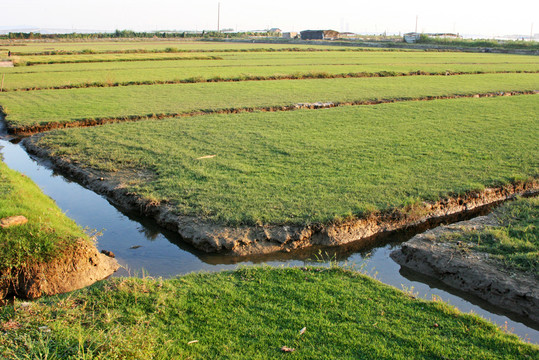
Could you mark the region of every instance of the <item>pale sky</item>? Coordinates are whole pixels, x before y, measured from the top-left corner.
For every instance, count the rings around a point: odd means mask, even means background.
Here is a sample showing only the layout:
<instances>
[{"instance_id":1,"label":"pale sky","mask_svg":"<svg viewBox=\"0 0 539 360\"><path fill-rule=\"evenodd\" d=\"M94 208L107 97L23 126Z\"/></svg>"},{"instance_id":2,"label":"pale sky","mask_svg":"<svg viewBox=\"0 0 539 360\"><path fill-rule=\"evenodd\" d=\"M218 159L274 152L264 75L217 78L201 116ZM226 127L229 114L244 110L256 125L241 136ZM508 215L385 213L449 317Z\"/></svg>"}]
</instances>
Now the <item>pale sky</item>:
<instances>
[{"instance_id":1,"label":"pale sky","mask_svg":"<svg viewBox=\"0 0 539 360\"><path fill-rule=\"evenodd\" d=\"M217 28L217 8L220 1L221 11L220 27L241 30L264 29L275 26L285 31L299 31L307 29L330 29L363 33L394 33L415 31L416 14L418 18L418 32L457 32L463 34L479 34L488 37L496 35L513 34L529 35L533 25L533 33L539 33L539 0L488 1L456 0L447 1L419 0L404 1L400 0L359 1L337 0L320 2L303 0L295 1L274 0L270 1L236 0L209 1L204 0L10 0L0 0L0 28L21 27L102 30L128 29L137 31L172 30L213 30Z\"/></svg>"}]
</instances>

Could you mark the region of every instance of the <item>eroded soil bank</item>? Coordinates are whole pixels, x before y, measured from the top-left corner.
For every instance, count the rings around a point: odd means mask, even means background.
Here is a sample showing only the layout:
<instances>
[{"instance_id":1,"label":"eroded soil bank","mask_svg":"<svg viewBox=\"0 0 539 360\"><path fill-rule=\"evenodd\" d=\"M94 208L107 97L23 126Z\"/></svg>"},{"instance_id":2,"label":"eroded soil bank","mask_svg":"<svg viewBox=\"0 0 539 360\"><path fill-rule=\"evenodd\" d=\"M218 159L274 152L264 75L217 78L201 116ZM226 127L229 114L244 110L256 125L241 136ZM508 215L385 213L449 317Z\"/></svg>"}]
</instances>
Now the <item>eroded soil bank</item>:
<instances>
[{"instance_id":1,"label":"eroded soil bank","mask_svg":"<svg viewBox=\"0 0 539 360\"><path fill-rule=\"evenodd\" d=\"M7 269L0 272L0 300L10 296L15 296L19 298L34 299L46 295L52 295L76 290L88 286L113 274L119 267L116 260L98 252L95 246L83 240L79 240L75 245L71 247L64 253L47 262L36 263L28 267Z\"/></svg>"},{"instance_id":2,"label":"eroded soil bank","mask_svg":"<svg viewBox=\"0 0 539 360\"><path fill-rule=\"evenodd\" d=\"M83 169L64 159L50 156L47 150L36 146L36 137L25 139L23 143L29 152L50 160L56 168L80 182L86 187L106 196L110 201L127 210L138 210L141 214L154 218L158 224L178 233L185 241L206 252L218 252L240 256L262 254L306 248L314 245L333 246L345 244L369 237L375 234L417 226L429 220L467 211L496 202L508 199L518 194L533 193L539 191L539 183L536 179L471 193L442 199L437 202L429 203L425 202L408 209L398 209L385 213L375 213L366 218L357 219L342 223L325 225L319 224L304 226L264 225L229 227L202 220L198 218L178 215L166 204L158 204L128 192L123 183L110 174Z\"/></svg>"},{"instance_id":3,"label":"eroded soil bank","mask_svg":"<svg viewBox=\"0 0 539 360\"><path fill-rule=\"evenodd\" d=\"M532 275L528 274L504 271L488 258L488 254L467 251L456 244L443 241L443 237L449 234L461 233L472 230L479 230L489 226L497 226L498 222L493 214L439 227L417 235L407 242L399 249L392 252L390 256L404 268L441 280L445 284L457 289L477 296L492 304L526 317L539 324L539 290L537 279Z\"/></svg>"}]
</instances>

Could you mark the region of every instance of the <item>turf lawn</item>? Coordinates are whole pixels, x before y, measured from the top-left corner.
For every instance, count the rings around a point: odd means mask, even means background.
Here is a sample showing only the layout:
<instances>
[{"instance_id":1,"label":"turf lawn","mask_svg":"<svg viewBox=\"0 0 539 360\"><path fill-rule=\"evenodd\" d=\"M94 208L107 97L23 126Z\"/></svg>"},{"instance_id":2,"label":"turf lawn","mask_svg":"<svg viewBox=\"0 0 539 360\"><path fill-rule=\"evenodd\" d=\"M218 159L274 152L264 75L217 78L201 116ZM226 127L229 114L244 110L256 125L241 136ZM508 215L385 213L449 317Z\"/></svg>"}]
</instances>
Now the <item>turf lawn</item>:
<instances>
[{"instance_id":1,"label":"turf lawn","mask_svg":"<svg viewBox=\"0 0 539 360\"><path fill-rule=\"evenodd\" d=\"M62 123L84 119L107 118L119 118L132 115L143 116L154 114L177 114L203 110L215 110L231 108L250 108L291 105L302 102L346 102L362 100L393 99L409 99L428 96L438 96L518 90L536 90L539 84L539 74L484 74L482 75L395 77L387 78L325 79L267 81L255 82L179 84L57 90L0 93L0 105L7 114L6 121L12 127L46 124L51 122Z\"/></svg>"},{"instance_id":2,"label":"turf lawn","mask_svg":"<svg viewBox=\"0 0 539 360\"><path fill-rule=\"evenodd\" d=\"M148 199L170 203L179 214L193 215L227 224L286 223L302 224L324 223L362 216L367 213L415 204L424 200L438 200L444 196L534 178L539 175L539 149L536 144L539 127L537 94L519 96L476 99L472 98L423 102L406 102L368 106L267 113L250 113L155 120L49 132L39 139L39 146L50 148L53 155L69 159L81 166L105 171L111 176L122 174L130 191Z\"/></svg>"},{"instance_id":3,"label":"turf lawn","mask_svg":"<svg viewBox=\"0 0 539 360\"><path fill-rule=\"evenodd\" d=\"M68 86L73 87L108 86L120 84L147 83L155 83L167 81L184 82L188 81L241 80L252 78L264 79L273 77L330 76L341 76L345 74L355 74L355 76L369 76L381 73L386 76L405 74L412 72L435 73L458 72L475 73L539 71L539 61L537 57L499 54L482 54L439 52L304 52L244 53L200 53L124 54L66 55L23 57L17 57L22 65L24 61L39 62L73 62L67 64L39 65L0 69L0 73L5 75L4 90L46 88ZM212 57L223 60L188 60L194 57ZM131 61L137 58L156 61ZM181 61L169 60L181 56ZM79 61L92 61L92 63L75 63Z\"/></svg>"},{"instance_id":4,"label":"turf lawn","mask_svg":"<svg viewBox=\"0 0 539 360\"><path fill-rule=\"evenodd\" d=\"M191 274L169 280L155 279L113 279L70 294L45 298L31 303L16 301L14 305L0 309L0 356L12 359L40 358L55 359L108 359L117 358L140 359L269 359L489 359L535 359L539 352L538 346L524 343L475 315L464 314L442 302L421 300L371 279L354 271L338 268L244 268L231 272ZM295 351L286 353L281 350L283 345Z\"/></svg>"}]
</instances>

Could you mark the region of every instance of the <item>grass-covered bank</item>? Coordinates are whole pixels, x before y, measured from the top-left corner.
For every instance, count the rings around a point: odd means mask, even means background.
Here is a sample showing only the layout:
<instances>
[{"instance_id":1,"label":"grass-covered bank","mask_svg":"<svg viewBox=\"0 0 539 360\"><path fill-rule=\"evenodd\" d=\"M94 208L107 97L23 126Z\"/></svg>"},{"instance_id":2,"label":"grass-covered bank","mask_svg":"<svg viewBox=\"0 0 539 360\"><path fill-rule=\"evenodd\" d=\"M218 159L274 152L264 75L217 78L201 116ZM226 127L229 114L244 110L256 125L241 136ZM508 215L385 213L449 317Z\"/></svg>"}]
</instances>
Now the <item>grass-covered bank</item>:
<instances>
[{"instance_id":1,"label":"grass-covered bank","mask_svg":"<svg viewBox=\"0 0 539 360\"><path fill-rule=\"evenodd\" d=\"M36 145L50 150L50 155L66 159L80 167L102 171L107 179L123 184L131 194L172 206L177 213L228 224L300 224L325 223L359 217L370 213L419 204L424 200L437 201L442 197L538 177L536 136L539 132L537 95L384 104L367 107L344 107L316 111L304 110L288 112L236 114L116 124L92 128L60 130L47 133L37 139Z\"/></svg>"},{"instance_id":2,"label":"grass-covered bank","mask_svg":"<svg viewBox=\"0 0 539 360\"><path fill-rule=\"evenodd\" d=\"M232 272L192 274L168 280L154 279L113 279L67 295L45 298L29 304L16 301L14 305L1 308L0 325L3 329L0 339L0 355L14 359L33 357L102 359L111 358L163 359L178 358L204 359L219 358L265 359L270 358L319 359L520 359L535 358L539 350L537 346L523 343L516 336L506 334L494 325L473 315L463 314L439 301L431 302L417 299L353 271L337 268L242 268ZM290 353L281 352L283 345L296 350Z\"/></svg>"},{"instance_id":3,"label":"grass-covered bank","mask_svg":"<svg viewBox=\"0 0 539 360\"><path fill-rule=\"evenodd\" d=\"M112 119L133 116L150 116L154 114L175 114L228 109L288 106L296 103L315 102L348 102L384 99L411 99L415 98L511 91L536 91L539 83L539 74L484 74L479 75L370 78L289 80L256 82L220 83L210 83L93 88L0 93L0 105L5 113L8 126L12 128L70 122L97 119Z\"/></svg>"},{"instance_id":4,"label":"grass-covered bank","mask_svg":"<svg viewBox=\"0 0 539 360\"><path fill-rule=\"evenodd\" d=\"M99 253L87 234L58 208L52 199L47 196L27 177L10 169L0 161L0 254L0 306L4 301L4 297L15 296L26 298L33 298L70 291L86 286L111 275L119 267L115 260Z\"/></svg>"},{"instance_id":5,"label":"grass-covered bank","mask_svg":"<svg viewBox=\"0 0 539 360\"><path fill-rule=\"evenodd\" d=\"M0 271L10 268L24 268L38 262L46 262L58 256L76 244L78 239L84 239L90 243L88 235L73 221L66 216L49 197L42 193L40 189L26 176L10 169L0 160L0 219L15 216L25 216L29 221L24 225L0 228Z\"/></svg>"},{"instance_id":6,"label":"grass-covered bank","mask_svg":"<svg viewBox=\"0 0 539 360\"><path fill-rule=\"evenodd\" d=\"M449 241L457 246L460 250L476 252L486 254L488 259L510 272L520 272L535 276L539 281L539 197L532 198L522 198L514 202L510 202L495 210L494 215L498 225L484 227L480 229L468 229L462 232L445 235L442 240Z\"/></svg>"}]
</instances>

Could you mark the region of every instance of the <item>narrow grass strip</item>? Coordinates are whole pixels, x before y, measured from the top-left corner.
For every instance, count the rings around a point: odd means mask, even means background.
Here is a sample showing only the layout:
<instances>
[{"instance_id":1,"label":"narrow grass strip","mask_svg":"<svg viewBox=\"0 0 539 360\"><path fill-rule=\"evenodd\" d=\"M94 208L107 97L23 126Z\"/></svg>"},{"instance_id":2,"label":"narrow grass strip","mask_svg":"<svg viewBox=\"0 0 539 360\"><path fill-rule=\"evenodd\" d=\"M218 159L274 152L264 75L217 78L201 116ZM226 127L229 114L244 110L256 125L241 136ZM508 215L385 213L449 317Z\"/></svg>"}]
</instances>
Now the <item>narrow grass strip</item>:
<instances>
[{"instance_id":1,"label":"narrow grass strip","mask_svg":"<svg viewBox=\"0 0 539 360\"><path fill-rule=\"evenodd\" d=\"M414 52L423 52L426 50L420 49L396 49L384 48L380 49L372 48L348 47L325 47L321 46L315 47L289 47L275 48L268 44L266 48L244 48L236 49L232 48L226 49L187 49L175 47L168 47L160 49L132 49L100 50L87 49L79 50L54 50L34 52L22 52L12 51L11 54L17 56L44 56L67 55L109 54L132 54L149 53L153 54L170 53L187 53L226 52L239 52L243 53L248 52Z\"/></svg>"},{"instance_id":2,"label":"narrow grass strip","mask_svg":"<svg viewBox=\"0 0 539 360\"><path fill-rule=\"evenodd\" d=\"M381 78L325 79L294 81L290 80L258 82L214 83L162 85L39 91L0 93L0 104L7 115L6 121L12 129L36 126L46 127L49 123L60 124L74 122L89 122L101 119L122 119L133 117L138 118L163 114L186 114L196 112L213 112L227 109L285 107L300 103L324 102L345 103L365 102L383 100L390 101L454 95L468 95L501 91L534 91L539 86L539 74L485 74L480 75L403 77Z\"/></svg>"},{"instance_id":3,"label":"narrow grass strip","mask_svg":"<svg viewBox=\"0 0 539 360\"><path fill-rule=\"evenodd\" d=\"M151 85L174 84L201 83L228 82L253 81L292 80L319 79L365 78L382 77L413 76L434 76L439 75L450 76L480 74L491 74L528 73L539 73L539 71L494 71L490 72L482 71L456 72L449 71L433 72L428 72L419 70L407 73L401 72L386 71L376 72L338 73L316 72L271 75L267 76L241 75L234 77L226 77L216 76L209 78L205 78L200 76L174 80L156 80L136 81L114 82L110 81L106 82L91 82L74 84L57 86L21 88L5 89L4 92L13 91L30 91L45 90L74 89L94 87L109 87L128 86Z\"/></svg>"},{"instance_id":4,"label":"narrow grass strip","mask_svg":"<svg viewBox=\"0 0 539 360\"><path fill-rule=\"evenodd\" d=\"M193 216L223 224L324 224L362 217L372 213L418 204L424 201L438 201L443 197L539 177L537 138L539 131L537 95L525 96L395 103L361 107L344 107L316 111L302 110L291 112L251 113L116 124L100 127L56 131L44 134L37 141L38 146L50 149L52 155L66 159L80 167L103 171L112 181L122 183L131 195L166 204L179 214Z\"/></svg>"},{"instance_id":5,"label":"narrow grass strip","mask_svg":"<svg viewBox=\"0 0 539 360\"><path fill-rule=\"evenodd\" d=\"M169 56L165 57L161 56L157 57L125 57L103 58L82 57L82 56L78 58L65 57L60 59L45 59L29 60L26 58L13 58L13 62L14 66L31 66L49 64L61 64L84 63L94 63L117 62L151 61L178 60L222 60L222 58L217 56Z\"/></svg>"},{"instance_id":6,"label":"narrow grass strip","mask_svg":"<svg viewBox=\"0 0 539 360\"><path fill-rule=\"evenodd\" d=\"M232 272L192 274L168 280L156 279L113 279L67 295L51 297L27 304L18 302L0 309L0 325L4 331L0 348L0 356L12 359L35 357L95 359L113 358L268 359L272 358L313 359L516 359L535 358L539 350L536 345L526 344L513 335L505 333L494 325L473 314L464 314L440 301L425 301L382 284L355 271L337 268L263 268L241 268ZM294 351L283 353L283 346Z\"/></svg>"}]
</instances>

